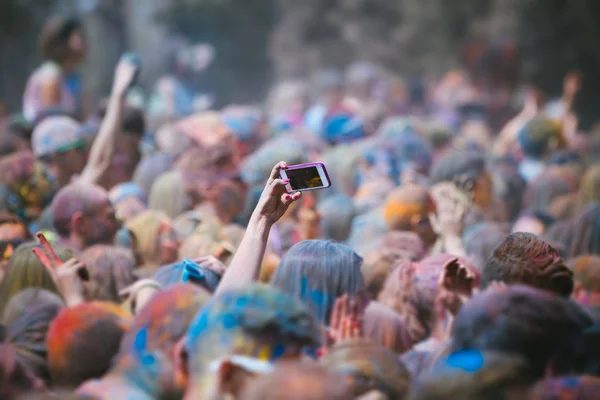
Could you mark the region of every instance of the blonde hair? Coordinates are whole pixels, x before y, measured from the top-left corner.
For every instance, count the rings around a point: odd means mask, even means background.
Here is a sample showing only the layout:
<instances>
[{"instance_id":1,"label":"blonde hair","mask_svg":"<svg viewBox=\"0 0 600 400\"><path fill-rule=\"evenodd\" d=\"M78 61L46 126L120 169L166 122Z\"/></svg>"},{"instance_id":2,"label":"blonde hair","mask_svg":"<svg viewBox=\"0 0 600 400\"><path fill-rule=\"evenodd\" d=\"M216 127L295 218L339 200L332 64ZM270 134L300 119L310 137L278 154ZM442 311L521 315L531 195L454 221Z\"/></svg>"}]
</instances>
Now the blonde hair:
<instances>
[{"instance_id":1,"label":"blonde hair","mask_svg":"<svg viewBox=\"0 0 600 400\"><path fill-rule=\"evenodd\" d=\"M142 260L142 268L147 269L155 269L159 267L159 252L158 243L160 227L165 222L170 222L171 220L167 214L159 211L146 211L129 221L126 226L135 237L136 249Z\"/></svg>"}]
</instances>

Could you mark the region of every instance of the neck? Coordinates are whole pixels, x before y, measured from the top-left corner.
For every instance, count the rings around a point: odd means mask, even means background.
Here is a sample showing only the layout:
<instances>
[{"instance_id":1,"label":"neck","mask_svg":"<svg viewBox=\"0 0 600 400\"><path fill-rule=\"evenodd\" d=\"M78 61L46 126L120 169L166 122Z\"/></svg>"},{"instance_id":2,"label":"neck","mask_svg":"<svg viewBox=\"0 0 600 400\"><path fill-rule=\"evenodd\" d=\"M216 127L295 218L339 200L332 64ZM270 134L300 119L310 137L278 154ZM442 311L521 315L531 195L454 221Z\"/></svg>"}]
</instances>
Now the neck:
<instances>
[{"instance_id":1,"label":"neck","mask_svg":"<svg viewBox=\"0 0 600 400\"><path fill-rule=\"evenodd\" d=\"M73 175L73 174L67 172L53 163L49 164L47 169L49 174L54 177L59 187L63 187L69 184Z\"/></svg>"},{"instance_id":2,"label":"neck","mask_svg":"<svg viewBox=\"0 0 600 400\"><path fill-rule=\"evenodd\" d=\"M65 247L69 248L76 251L82 251L86 248L84 239L83 238L72 232L68 237L61 237L63 243Z\"/></svg>"},{"instance_id":3,"label":"neck","mask_svg":"<svg viewBox=\"0 0 600 400\"><path fill-rule=\"evenodd\" d=\"M75 71L78 64L79 63L74 60L67 60L60 63L60 67L64 74L68 75L74 72Z\"/></svg>"},{"instance_id":4,"label":"neck","mask_svg":"<svg viewBox=\"0 0 600 400\"><path fill-rule=\"evenodd\" d=\"M202 399L207 400L224 400L227 396L222 395L218 389L218 377L211 374L203 378L196 382L189 381L188 388L183 399L186 400Z\"/></svg>"}]
</instances>

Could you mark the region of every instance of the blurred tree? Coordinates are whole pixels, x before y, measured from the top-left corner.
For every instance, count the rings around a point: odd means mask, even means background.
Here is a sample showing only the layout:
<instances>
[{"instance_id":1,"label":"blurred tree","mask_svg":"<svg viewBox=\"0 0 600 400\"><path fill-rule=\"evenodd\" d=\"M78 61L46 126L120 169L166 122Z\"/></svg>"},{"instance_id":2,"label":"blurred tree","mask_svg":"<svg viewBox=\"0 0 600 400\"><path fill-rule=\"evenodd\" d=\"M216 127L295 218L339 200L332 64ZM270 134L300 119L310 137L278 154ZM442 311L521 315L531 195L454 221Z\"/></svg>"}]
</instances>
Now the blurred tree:
<instances>
[{"instance_id":1,"label":"blurred tree","mask_svg":"<svg viewBox=\"0 0 600 400\"><path fill-rule=\"evenodd\" d=\"M28 74L38 61L37 47L38 34L45 18L56 4L58 0L1 0L0 5L0 61L0 96L12 111L19 110L21 106L21 99L24 82Z\"/></svg>"},{"instance_id":2,"label":"blurred tree","mask_svg":"<svg viewBox=\"0 0 600 400\"><path fill-rule=\"evenodd\" d=\"M171 33L181 35L193 42L204 42L213 45L216 51L215 60L200 82L202 90L208 90L217 95L217 102L222 105L231 101L244 102L253 102L263 100L267 86L272 79L270 64L267 54L268 38L276 20L274 0L171 0L158 15L158 20L164 24Z\"/></svg>"},{"instance_id":3,"label":"blurred tree","mask_svg":"<svg viewBox=\"0 0 600 400\"><path fill-rule=\"evenodd\" d=\"M516 5L519 18L517 32L524 64L525 75L552 96L561 95L563 77L570 69L580 69L583 76L583 87L575 108L580 117L580 124L585 130L600 119L597 105L600 101L600 77L597 72L600 68L600 48L598 44L600 37L600 3L596 0L527 0L521 1L511 0Z\"/></svg>"}]
</instances>

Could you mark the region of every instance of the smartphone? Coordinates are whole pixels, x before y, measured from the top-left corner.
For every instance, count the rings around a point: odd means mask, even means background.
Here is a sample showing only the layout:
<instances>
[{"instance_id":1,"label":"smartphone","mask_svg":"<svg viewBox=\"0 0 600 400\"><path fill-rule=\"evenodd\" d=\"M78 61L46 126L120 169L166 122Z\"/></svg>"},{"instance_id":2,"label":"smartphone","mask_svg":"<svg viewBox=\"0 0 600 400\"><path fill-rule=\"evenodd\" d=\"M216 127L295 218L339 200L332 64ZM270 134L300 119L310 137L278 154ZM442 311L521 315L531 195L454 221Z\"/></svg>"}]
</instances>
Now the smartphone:
<instances>
[{"instance_id":1,"label":"smartphone","mask_svg":"<svg viewBox=\"0 0 600 400\"><path fill-rule=\"evenodd\" d=\"M331 180L323 163L311 163L309 164L305 164L290 166L285 170L281 170L280 174L282 179L289 179L290 181L286 188L288 192L317 190L331 187Z\"/></svg>"}]
</instances>

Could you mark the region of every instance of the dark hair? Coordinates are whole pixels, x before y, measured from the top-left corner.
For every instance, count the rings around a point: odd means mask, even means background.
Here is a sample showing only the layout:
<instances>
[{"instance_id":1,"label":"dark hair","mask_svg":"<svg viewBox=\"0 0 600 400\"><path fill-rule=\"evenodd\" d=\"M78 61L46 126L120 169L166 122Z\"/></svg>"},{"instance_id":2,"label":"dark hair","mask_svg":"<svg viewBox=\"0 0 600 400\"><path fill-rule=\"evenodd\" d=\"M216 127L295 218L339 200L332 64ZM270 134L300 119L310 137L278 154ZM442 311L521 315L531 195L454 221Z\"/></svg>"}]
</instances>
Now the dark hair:
<instances>
[{"instance_id":1,"label":"dark hair","mask_svg":"<svg viewBox=\"0 0 600 400\"><path fill-rule=\"evenodd\" d=\"M495 249L491 257L483 267L481 280L483 289L495 281L503 282L509 284L523 284L546 290L565 297L569 297L573 289L573 274L565 264L558 251L545 241L530 233L514 233L507 236L505 240Z\"/></svg>"},{"instance_id":2,"label":"dark hair","mask_svg":"<svg viewBox=\"0 0 600 400\"><path fill-rule=\"evenodd\" d=\"M144 112L138 108L126 104L122 113L122 122L121 126L122 130L128 134L142 137L146 130L146 124ZM108 106L108 100L106 99L99 105L93 116L93 120L101 121L105 118Z\"/></svg>"},{"instance_id":3,"label":"dark hair","mask_svg":"<svg viewBox=\"0 0 600 400\"><path fill-rule=\"evenodd\" d=\"M443 155L433 166L430 172L431 183L436 184L442 182L454 181L455 179L464 177L468 179L475 180L484 172L486 166L486 162L484 157L481 153L473 151L466 151L452 150Z\"/></svg>"},{"instance_id":4,"label":"dark hair","mask_svg":"<svg viewBox=\"0 0 600 400\"><path fill-rule=\"evenodd\" d=\"M539 378L543 377L548 366L552 366L554 375L576 372L585 366L584 350L582 340L584 332L592 323L591 318L575 303L545 291L523 286L511 286L507 288L495 290L491 289L483 292L464 305L456 317L451 342L451 351L474 349L484 351L498 351L508 355L522 356L528 361L531 375Z\"/></svg>"},{"instance_id":5,"label":"dark hair","mask_svg":"<svg viewBox=\"0 0 600 400\"><path fill-rule=\"evenodd\" d=\"M60 63L68 58L70 53L69 40L74 33L82 30L82 24L77 18L56 18L47 22L42 31L39 42L42 59L55 61Z\"/></svg>"}]
</instances>

